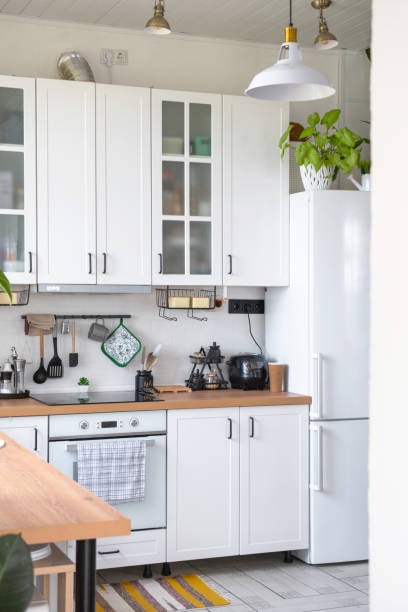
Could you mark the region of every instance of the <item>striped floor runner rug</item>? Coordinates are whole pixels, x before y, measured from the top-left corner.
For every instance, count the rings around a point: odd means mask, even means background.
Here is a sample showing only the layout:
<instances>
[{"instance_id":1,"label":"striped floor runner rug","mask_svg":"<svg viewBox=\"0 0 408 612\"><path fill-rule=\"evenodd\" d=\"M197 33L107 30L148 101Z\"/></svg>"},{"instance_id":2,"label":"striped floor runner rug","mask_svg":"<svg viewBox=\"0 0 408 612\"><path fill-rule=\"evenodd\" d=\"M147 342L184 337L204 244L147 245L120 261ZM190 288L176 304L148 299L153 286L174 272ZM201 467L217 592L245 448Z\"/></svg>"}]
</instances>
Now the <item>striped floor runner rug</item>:
<instances>
[{"instance_id":1,"label":"striped floor runner rug","mask_svg":"<svg viewBox=\"0 0 408 612\"><path fill-rule=\"evenodd\" d=\"M132 612L136 611L147 612L164 612L178 610L187 610L217 606L224 606L230 603L211 588L197 574L187 574L170 578L144 579L114 584L97 584L96 603L96 612Z\"/></svg>"}]
</instances>

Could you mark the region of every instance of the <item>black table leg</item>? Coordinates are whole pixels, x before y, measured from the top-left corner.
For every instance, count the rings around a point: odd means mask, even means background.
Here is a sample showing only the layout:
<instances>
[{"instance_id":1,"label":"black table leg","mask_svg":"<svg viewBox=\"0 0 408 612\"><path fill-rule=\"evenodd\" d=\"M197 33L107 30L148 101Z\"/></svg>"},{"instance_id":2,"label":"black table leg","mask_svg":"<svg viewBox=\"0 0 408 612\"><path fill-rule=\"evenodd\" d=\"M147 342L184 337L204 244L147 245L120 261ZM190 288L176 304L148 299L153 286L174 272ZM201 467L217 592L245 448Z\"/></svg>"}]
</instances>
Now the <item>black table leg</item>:
<instances>
[{"instance_id":1,"label":"black table leg","mask_svg":"<svg viewBox=\"0 0 408 612\"><path fill-rule=\"evenodd\" d=\"M75 612L95 612L96 571L96 539L80 540L76 542L76 569L75 592Z\"/></svg>"}]
</instances>

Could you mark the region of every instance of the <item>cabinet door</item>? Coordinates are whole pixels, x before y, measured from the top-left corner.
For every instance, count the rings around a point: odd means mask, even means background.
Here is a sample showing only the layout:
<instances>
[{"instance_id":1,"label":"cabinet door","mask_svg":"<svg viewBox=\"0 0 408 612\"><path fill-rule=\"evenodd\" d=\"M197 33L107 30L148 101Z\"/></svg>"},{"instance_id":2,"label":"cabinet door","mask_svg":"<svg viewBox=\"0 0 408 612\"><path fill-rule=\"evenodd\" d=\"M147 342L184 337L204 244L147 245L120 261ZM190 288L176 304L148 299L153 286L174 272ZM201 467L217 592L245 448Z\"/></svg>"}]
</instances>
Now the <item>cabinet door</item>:
<instances>
[{"instance_id":1,"label":"cabinet door","mask_svg":"<svg viewBox=\"0 0 408 612\"><path fill-rule=\"evenodd\" d=\"M283 286L289 283L289 192L288 159L280 160L279 139L289 122L289 105L285 103L255 100L242 96L223 96L223 200L224 286Z\"/></svg>"},{"instance_id":2,"label":"cabinet door","mask_svg":"<svg viewBox=\"0 0 408 612\"><path fill-rule=\"evenodd\" d=\"M167 560L172 561L225 556L238 554L239 542L239 408L218 408L214 409L180 410L168 411L168 471Z\"/></svg>"},{"instance_id":3,"label":"cabinet door","mask_svg":"<svg viewBox=\"0 0 408 612\"><path fill-rule=\"evenodd\" d=\"M240 459L240 554L260 553L307 548L308 544L308 417L308 406L245 407L240 409L240 422L241 434Z\"/></svg>"},{"instance_id":4,"label":"cabinet door","mask_svg":"<svg viewBox=\"0 0 408 612\"><path fill-rule=\"evenodd\" d=\"M32 451L45 460L47 460L48 452L48 416L40 416L36 417L10 417L0 418L0 439L2 431L23 446Z\"/></svg>"},{"instance_id":5,"label":"cabinet door","mask_svg":"<svg viewBox=\"0 0 408 612\"><path fill-rule=\"evenodd\" d=\"M221 95L152 90L152 177L153 229L152 233L153 249L152 275L154 284L182 284L193 285L218 284L222 283L221 142Z\"/></svg>"},{"instance_id":6,"label":"cabinet door","mask_svg":"<svg viewBox=\"0 0 408 612\"><path fill-rule=\"evenodd\" d=\"M150 128L150 89L130 87L96 84L97 200L97 241L98 247L97 284L121 284L132 285L151 284L151 173Z\"/></svg>"},{"instance_id":7,"label":"cabinet door","mask_svg":"<svg viewBox=\"0 0 408 612\"><path fill-rule=\"evenodd\" d=\"M36 283L36 169L35 146L35 79L4 76L0 76L0 267L7 275L11 283Z\"/></svg>"},{"instance_id":8,"label":"cabinet door","mask_svg":"<svg viewBox=\"0 0 408 612\"><path fill-rule=\"evenodd\" d=\"M96 224L95 201L95 83L37 79L37 144L38 178L38 283L79 284L94 284L96 280Z\"/></svg>"}]
</instances>

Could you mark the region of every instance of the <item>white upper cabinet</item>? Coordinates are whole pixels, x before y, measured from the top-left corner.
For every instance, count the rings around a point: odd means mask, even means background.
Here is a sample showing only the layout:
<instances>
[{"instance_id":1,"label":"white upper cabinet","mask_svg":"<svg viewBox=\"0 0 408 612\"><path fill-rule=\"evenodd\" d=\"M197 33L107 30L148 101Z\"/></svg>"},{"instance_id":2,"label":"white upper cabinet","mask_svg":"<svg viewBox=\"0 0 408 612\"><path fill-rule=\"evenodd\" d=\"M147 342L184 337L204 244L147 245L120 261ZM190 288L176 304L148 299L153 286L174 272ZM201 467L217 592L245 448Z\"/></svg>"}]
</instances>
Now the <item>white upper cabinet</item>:
<instances>
[{"instance_id":1,"label":"white upper cabinet","mask_svg":"<svg viewBox=\"0 0 408 612\"><path fill-rule=\"evenodd\" d=\"M152 233L153 251L152 270L153 284L170 284L205 285L222 283L222 236L221 117L221 95L152 90Z\"/></svg>"},{"instance_id":2,"label":"white upper cabinet","mask_svg":"<svg viewBox=\"0 0 408 612\"><path fill-rule=\"evenodd\" d=\"M96 84L96 149L97 171L97 284L122 284L133 285L151 284L151 167L150 144L150 89L143 88Z\"/></svg>"},{"instance_id":3,"label":"white upper cabinet","mask_svg":"<svg viewBox=\"0 0 408 612\"><path fill-rule=\"evenodd\" d=\"M95 167L95 83L37 79L37 146L38 168L38 283L87 284L96 283Z\"/></svg>"},{"instance_id":4,"label":"white upper cabinet","mask_svg":"<svg viewBox=\"0 0 408 612\"><path fill-rule=\"evenodd\" d=\"M286 286L289 281L289 193L288 159L280 160L279 139L289 122L289 105L285 103L255 100L242 96L223 96L223 234L224 252L223 263L224 275L223 284L229 286Z\"/></svg>"},{"instance_id":5,"label":"white upper cabinet","mask_svg":"<svg viewBox=\"0 0 408 612\"><path fill-rule=\"evenodd\" d=\"M5 76L0 76L0 267L7 275L11 283L36 283L36 177L35 134L35 79Z\"/></svg>"}]
</instances>

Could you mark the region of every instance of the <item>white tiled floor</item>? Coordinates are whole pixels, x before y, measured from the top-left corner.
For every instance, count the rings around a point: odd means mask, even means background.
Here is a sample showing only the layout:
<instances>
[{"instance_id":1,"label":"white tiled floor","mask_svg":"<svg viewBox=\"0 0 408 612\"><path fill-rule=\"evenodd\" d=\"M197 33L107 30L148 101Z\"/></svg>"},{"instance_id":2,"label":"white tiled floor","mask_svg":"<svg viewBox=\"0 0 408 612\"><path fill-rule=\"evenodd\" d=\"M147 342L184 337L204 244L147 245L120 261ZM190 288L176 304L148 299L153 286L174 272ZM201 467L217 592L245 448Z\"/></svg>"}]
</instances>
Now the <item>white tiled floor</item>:
<instances>
[{"instance_id":1,"label":"white tiled floor","mask_svg":"<svg viewBox=\"0 0 408 612\"><path fill-rule=\"evenodd\" d=\"M172 574L195 573L202 575L210 586L232 603L228 606L207 609L229 612L267 611L276 612L327 612L331 610L338 612L368 612L368 562L315 566L311 566L294 559L293 564L284 564L282 554L259 555L205 560L171 564ZM141 578L142 567L111 570L103 570L99 572L98 581L110 583ZM161 566L153 566L154 576L160 576Z\"/></svg>"}]
</instances>

